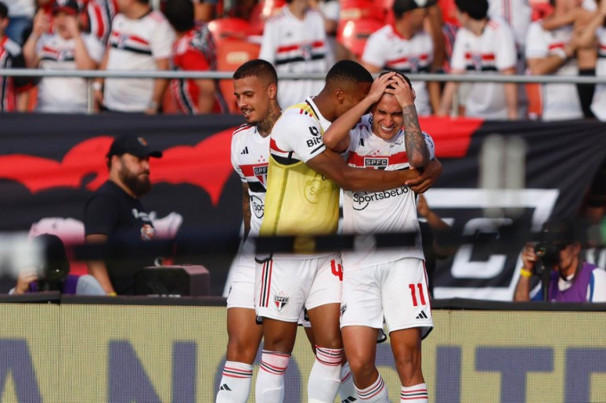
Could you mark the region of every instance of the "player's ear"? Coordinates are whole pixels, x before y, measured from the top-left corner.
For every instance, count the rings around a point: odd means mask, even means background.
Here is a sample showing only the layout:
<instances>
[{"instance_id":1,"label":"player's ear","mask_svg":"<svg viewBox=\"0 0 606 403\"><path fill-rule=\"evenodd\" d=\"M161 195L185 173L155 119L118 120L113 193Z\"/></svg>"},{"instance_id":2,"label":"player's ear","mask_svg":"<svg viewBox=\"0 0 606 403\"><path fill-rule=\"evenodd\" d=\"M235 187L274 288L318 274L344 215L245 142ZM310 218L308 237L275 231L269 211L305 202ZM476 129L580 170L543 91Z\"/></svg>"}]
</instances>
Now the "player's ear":
<instances>
[{"instance_id":1,"label":"player's ear","mask_svg":"<svg viewBox=\"0 0 606 403\"><path fill-rule=\"evenodd\" d=\"M341 88L337 88L334 93L336 99L339 104L341 104L344 102L345 98L345 91Z\"/></svg>"},{"instance_id":2,"label":"player's ear","mask_svg":"<svg viewBox=\"0 0 606 403\"><path fill-rule=\"evenodd\" d=\"M267 90L269 96L272 100L277 98L277 84L273 83L272 83L268 85Z\"/></svg>"}]
</instances>

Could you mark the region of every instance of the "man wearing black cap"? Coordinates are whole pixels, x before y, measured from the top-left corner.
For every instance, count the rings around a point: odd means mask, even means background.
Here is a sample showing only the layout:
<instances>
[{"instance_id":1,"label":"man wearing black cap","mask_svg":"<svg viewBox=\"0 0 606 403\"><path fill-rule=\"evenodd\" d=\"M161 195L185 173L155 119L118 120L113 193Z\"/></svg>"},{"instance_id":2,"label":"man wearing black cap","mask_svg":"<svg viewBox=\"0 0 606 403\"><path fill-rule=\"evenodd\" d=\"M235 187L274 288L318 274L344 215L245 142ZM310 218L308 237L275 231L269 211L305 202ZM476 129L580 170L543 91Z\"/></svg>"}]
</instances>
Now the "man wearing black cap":
<instances>
[{"instance_id":1,"label":"man wearing black cap","mask_svg":"<svg viewBox=\"0 0 606 403\"><path fill-rule=\"evenodd\" d=\"M369 37L361 59L363 65L372 73L377 73L383 70L395 70L403 74L426 73L437 70L440 66L434 65L434 43L430 34L424 30L424 24L429 15L429 8L436 4L436 0L394 0L393 9L395 20L394 24L387 24ZM434 82L426 84L422 81L412 81L413 87L416 93L415 106L419 115L429 115L439 107L439 90L438 83Z\"/></svg>"},{"instance_id":2,"label":"man wearing black cap","mask_svg":"<svg viewBox=\"0 0 606 403\"><path fill-rule=\"evenodd\" d=\"M148 214L138 198L151 190L149 157L162 158L162 152L151 150L144 137L120 136L114 140L107 155L106 160L109 171L109 179L87 201L84 212L85 237L87 243L102 243L112 240L129 246L140 241L147 241L154 238L155 230ZM152 264L152 259L136 259L131 258L101 261L88 261L89 271L99 282L108 295L125 294L133 294L134 274L145 266Z\"/></svg>"}]
</instances>

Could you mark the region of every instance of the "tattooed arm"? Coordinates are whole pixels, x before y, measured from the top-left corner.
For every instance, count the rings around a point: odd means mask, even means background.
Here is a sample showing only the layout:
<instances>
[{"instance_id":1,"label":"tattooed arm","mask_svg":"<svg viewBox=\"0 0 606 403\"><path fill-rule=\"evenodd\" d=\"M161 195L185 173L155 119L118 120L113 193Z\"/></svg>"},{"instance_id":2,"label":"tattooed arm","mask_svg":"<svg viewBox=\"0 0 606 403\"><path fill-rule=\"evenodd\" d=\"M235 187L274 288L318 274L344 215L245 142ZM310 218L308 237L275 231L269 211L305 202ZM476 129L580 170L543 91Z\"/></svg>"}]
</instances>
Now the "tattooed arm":
<instances>
[{"instance_id":1,"label":"tattooed arm","mask_svg":"<svg viewBox=\"0 0 606 403\"><path fill-rule=\"evenodd\" d=\"M394 89L387 89L386 92L392 93L396 98L403 110L404 125L405 133L405 143L407 156L411 167L419 170L423 170L429 162L429 152L426 145L424 137L419 124L416 109L414 105L415 95L414 91L408 82L398 75L393 76L395 82L393 85Z\"/></svg>"}]
</instances>

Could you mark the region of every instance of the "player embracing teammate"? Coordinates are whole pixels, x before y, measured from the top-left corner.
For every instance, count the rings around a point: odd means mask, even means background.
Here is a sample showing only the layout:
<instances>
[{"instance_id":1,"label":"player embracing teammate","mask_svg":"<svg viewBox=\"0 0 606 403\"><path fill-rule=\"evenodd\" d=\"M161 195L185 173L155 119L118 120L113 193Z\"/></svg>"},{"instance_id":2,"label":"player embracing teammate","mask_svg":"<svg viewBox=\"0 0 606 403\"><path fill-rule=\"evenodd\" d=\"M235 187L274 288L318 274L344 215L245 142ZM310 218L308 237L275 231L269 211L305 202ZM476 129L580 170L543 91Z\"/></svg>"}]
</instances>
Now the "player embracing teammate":
<instances>
[{"instance_id":1,"label":"player embracing teammate","mask_svg":"<svg viewBox=\"0 0 606 403\"><path fill-rule=\"evenodd\" d=\"M255 304L258 315L263 318L262 329L264 340L261 365L255 388L256 402L281 402L284 398L284 377L294 345L300 313L305 308L308 314L315 343L316 358L308 380L308 398L310 402L333 402L341 381L340 376L344 353L339 320L342 301L341 290L341 276L347 283L350 272L346 266L342 277L336 267L342 266L340 253L319 253L313 249L312 235L336 234L339 215L339 188L353 192L397 192L399 204L395 207L411 221L409 209L415 210L414 193L426 191L441 173L441 164L431 157L426 141L433 147L430 138L421 132L414 107L414 92L405 79L391 72L375 80L361 65L350 61L340 61L327 74L325 86L319 94L285 110L271 130L264 213L260 231L261 236L298 235L295 254L273 254L257 257L255 288ZM386 262L382 271L414 285L418 306L412 307L411 301L402 299L400 309L382 311L380 293L387 295L397 291L378 288L373 317L366 322L352 322L361 343L345 343L348 359L357 368L352 370L360 401L387 401L387 391L374 366L374 350L377 332L381 327L384 313L392 338L400 347L393 346L403 387L403 401L427 401L427 393L420 370L420 326L430 328L432 324L421 250L412 250L403 257ZM368 108L385 98L385 92L396 101L387 114L401 116L390 124L384 119L377 127L381 130L392 130L400 141L396 154L387 158L388 165L398 162L387 169L360 169L354 164L347 164L340 155L326 146L324 137L333 122L336 126L334 133L342 139L336 142L337 151L349 136L349 130ZM366 317L365 313L343 300L348 305L343 317ZM422 322L408 318L417 310L424 313ZM404 124L405 132L401 135L397 121ZM407 224L402 230L419 228ZM414 295L406 288L408 300ZM343 328L344 334L350 330L348 325Z\"/></svg>"}]
</instances>

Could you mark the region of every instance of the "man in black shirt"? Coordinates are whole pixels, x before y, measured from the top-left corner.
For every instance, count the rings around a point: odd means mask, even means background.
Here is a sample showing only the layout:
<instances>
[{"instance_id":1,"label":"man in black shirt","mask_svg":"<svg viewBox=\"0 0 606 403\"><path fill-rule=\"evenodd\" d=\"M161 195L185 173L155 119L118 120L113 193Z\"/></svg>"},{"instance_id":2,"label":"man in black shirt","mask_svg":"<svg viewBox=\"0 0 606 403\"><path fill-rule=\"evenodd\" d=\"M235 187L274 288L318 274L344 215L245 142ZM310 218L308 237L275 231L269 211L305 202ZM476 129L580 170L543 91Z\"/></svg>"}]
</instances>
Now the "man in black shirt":
<instances>
[{"instance_id":1,"label":"man in black shirt","mask_svg":"<svg viewBox=\"0 0 606 403\"><path fill-rule=\"evenodd\" d=\"M149 157L161 158L163 154L159 151L152 151L143 137L121 136L114 140L106 157L107 165L109 169L109 179L87 201L84 212L85 237L87 243L104 243L110 241L126 246L125 257L100 261L88 261L89 273L94 276L108 295L125 294L133 294L134 276L136 272L153 263L153 259L136 258L136 253L131 253L130 248L138 242L152 240L155 235L155 230L146 210L137 198L151 190Z\"/></svg>"}]
</instances>

